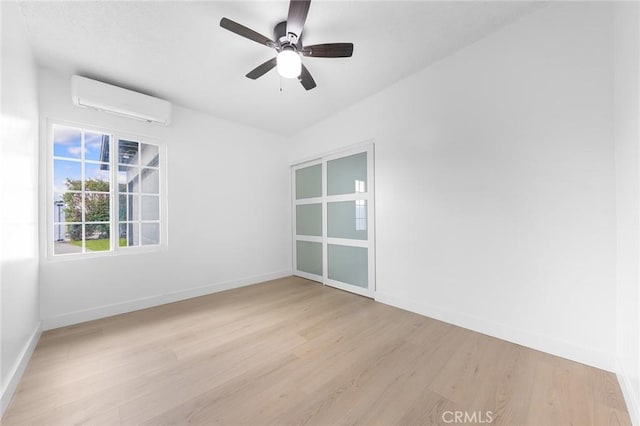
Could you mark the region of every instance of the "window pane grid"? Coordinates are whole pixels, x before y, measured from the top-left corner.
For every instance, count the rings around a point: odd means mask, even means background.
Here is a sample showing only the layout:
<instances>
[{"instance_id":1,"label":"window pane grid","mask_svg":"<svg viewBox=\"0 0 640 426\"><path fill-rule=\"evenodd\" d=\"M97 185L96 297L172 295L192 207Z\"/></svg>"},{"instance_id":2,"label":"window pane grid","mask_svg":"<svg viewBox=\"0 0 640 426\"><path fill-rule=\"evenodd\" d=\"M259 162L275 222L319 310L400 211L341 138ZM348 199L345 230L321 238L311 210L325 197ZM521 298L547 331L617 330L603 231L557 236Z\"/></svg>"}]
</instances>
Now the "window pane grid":
<instances>
[{"instance_id":1,"label":"window pane grid","mask_svg":"<svg viewBox=\"0 0 640 426\"><path fill-rule=\"evenodd\" d=\"M145 143L121 139L118 142L118 185L119 193L118 202L119 246L156 245L160 243L160 202L159 179L160 174L158 154L159 150L157 146Z\"/></svg>"},{"instance_id":2,"label":"window pane grid","mask_svg":"<svg viewBox=\"0 0 640 426\"><path fill-rule=\"evenodd\" d=\"M54 248L54 254L80 253L110 250L109 230L111 218L111 179L108 160L110 135L64 126L53 126L54 176L54 241L58 243Z\"/></svg>"},{"instance_id":3,"label":"window pane grid","mask_svg":"<svg viewBox=\"0 0 640 426\"><path fill-rule=\"evenodd\" d=\"M53 254L85 253L97 251L111 251L123 246L160 245L161 216L160 172L159 149L157 145L132 140L120 139L100 131L92 131L74 127L54 124L52 128L53 146L51 161L53 165L53 211L51 223L53 227ZM117 235L110 235L113 228Z\"/></svg>"}]
</instances>

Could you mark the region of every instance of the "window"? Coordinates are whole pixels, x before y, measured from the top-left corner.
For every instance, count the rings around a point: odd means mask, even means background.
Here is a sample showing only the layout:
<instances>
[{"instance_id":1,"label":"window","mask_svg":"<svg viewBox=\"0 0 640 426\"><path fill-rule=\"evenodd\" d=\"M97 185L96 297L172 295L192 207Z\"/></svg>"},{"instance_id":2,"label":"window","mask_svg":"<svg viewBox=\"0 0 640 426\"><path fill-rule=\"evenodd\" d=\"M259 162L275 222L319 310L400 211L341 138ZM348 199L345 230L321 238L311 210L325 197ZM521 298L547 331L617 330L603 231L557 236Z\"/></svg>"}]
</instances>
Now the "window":
<instances>
[{"instance_id":1,"label":"window","mask_svg":"<svg viewBox=\"0 0 640 426\"><path fill-rule=\"evenodd\" d=\"M159 144L138 138L122 137L115 132L90 130L66 125L54 124L50 127L52 155L52 197L50 253L54 255L65 255L125 251L133 247L150 246L161 246L162 237L161 152Z\"/></svg>"}]
</instances>

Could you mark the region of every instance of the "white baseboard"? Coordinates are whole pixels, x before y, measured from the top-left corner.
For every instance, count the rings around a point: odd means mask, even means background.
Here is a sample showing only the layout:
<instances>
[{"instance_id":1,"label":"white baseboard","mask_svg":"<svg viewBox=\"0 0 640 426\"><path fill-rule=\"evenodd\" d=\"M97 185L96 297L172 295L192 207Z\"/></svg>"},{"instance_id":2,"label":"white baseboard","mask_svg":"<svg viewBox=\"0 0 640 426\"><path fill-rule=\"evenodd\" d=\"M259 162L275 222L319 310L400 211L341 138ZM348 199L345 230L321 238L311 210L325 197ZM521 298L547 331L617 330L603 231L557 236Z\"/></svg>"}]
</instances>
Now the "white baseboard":
<instances>
[{"instance_id":1,"label":"white baseboard","mask_svg":"<svg viewBox=\"0 0 640 426\"><path fill-rule=\"evenodd\" d=\"M9 374L9 378L5 387L2 391L0 398L0 418L3 416L10 403L12 398L14 395L20 380L37 345L42 331L41 322L38 322L32 334L20 354L18 361Z\"/></svg>"},{"instance_id":2,"label":"white baseboard","mask_svg":"<svg viewBox=\"0 0 640 426\"><path fill-rule=\"evenodd\" d=\"M631 384L629 376L625 371L622 363L618 359L617 366L617 372L616 374L624 397L629 415L633 426L640 426L640 395L636 395L632 385Z\"/></svg>"},{"instance_id":3,"label":"white baseboard","mask_svg":"<svg viewBox=\"0 0 640 426\"><path fill-rule=\"evenodd\" d=\"M378 292L375 297L376 301L396 307L494 337L544 352L612 372L615 370L615 361L612 355L576 345L572 343L535 333L508 325L458 312L397 297Z\"/></svg>"},{"instance_id":4,"label":"white baseboard","mask_svg":"<svg viewBox=\"0 0 640 426\"><path fill-rule=\"evenodd\" d=\"M42 319L42 324L43 330L48 330L98 319L179 301L214 293L250 285L285 277L292 275L292 270L289 269L280 271L207 285L179 291L171 292L109 305L105 305L93 308L71 312Z\"/></svg>"}]
</instances>

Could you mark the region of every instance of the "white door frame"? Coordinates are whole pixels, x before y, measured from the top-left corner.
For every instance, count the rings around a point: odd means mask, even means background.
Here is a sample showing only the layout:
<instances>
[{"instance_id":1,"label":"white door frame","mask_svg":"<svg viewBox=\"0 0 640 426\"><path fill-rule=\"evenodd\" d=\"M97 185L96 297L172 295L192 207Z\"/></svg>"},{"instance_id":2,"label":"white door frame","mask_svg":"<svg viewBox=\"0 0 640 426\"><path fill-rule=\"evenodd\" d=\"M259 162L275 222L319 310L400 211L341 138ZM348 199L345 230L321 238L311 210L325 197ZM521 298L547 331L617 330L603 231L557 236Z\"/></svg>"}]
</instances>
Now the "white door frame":
<instances>
[{"instance_id":1,"label":"white door frame","mask_svg":"<svg viewBox=\"0 0 640 426\"><path fill-rule=\"evenodd\" d=\"M375 276L375 204L374 141L369 141L326 154L307 161L294 163L291 167L292 175L292 268L295 275L322 283L340 289L373 298L375 294L376 283ZM368 248L368 289L330 279L328 275L328 244ZM327 237L327 204L331 202L365 200L367 205L367 240L361 240ZM333 160L364 152L367 152L367 183L366 192L327 196L327 162ZM322 203L322 236L296 236L296 206L308 204L318 204ZM308 199L296 200L296 171L317 164L322 164L322 196ZM323 272L322 276L308 273L297 269L296 241L305 241L322 243Z\"/></svg>"}]
</instances>

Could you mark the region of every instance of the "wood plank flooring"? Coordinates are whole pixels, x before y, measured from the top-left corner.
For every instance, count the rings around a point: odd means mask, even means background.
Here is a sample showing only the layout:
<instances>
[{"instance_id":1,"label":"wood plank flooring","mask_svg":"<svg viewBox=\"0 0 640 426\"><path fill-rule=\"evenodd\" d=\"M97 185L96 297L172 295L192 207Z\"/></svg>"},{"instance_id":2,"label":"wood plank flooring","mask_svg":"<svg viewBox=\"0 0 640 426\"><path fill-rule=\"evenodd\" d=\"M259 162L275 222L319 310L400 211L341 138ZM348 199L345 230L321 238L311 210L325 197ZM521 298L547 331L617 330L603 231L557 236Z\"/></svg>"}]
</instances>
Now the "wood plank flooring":
<instances>
[{"instance_id":1,"label":"wood plank flooring","mask_svg":"<svg viewBox=\"0 0 640 426\"><path fill-rule=\"evenodd\" d=\"M2 425L157 425L161 424L244 425L282 425L299 424L322 425L417 425L446 424L547 425L630 425L618 382L613 374L424 317L299 278L292 277L55 330L43 334L11 404L2 421Z\"/></svg>"}]
</instances>

